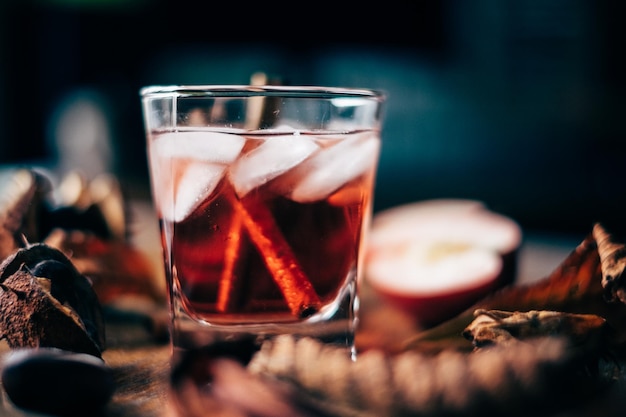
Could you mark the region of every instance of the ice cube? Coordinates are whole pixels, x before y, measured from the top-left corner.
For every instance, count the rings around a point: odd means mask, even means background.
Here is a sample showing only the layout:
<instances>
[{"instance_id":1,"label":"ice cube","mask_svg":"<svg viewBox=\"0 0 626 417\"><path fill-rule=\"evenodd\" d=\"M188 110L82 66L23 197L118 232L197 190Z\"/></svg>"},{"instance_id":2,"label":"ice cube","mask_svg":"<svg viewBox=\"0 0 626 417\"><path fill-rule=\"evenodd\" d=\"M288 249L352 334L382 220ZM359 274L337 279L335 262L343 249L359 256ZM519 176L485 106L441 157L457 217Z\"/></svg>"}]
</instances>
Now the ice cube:
<instances>
[{"instance_id":1,"label":"ice cube","mask_svg":"<svg viewBox=\"0 0 626 417\"><path fill-rule=\"evenodd\" d=\"M165 165L161 165L159 173L154 176L154 189L155 203L162 217L168 221L179 222L185 220L197 206L208 197L219 183L226 170L226 166L206 162L190 161L186 159L170 159Z\"/></svg>"},{"instance_id":2,"label":"ice cube","mask_svg":"<svg viewBox=\"0 0 626 417\"><path fill-rule=\"evenodd\" d=\"M230 177L237 194L242 197L255 188L266 183L299 164L319 148L311 138L298 135L287 135L285 136L275 136L265 140L262 144L241 157L230 169Z\"/></svg>"},{"instance_id":3,"label":"ice cube","mask_svg":"<svg viewBox=\"0 0 626 417\"><path fill-rule=\"evenodd\" d=\"M162 211L162 214L167 218L177 222L183 221L215 190L226 170L226 166L208 163L198 162L192 162L187 167L174 185L174 193L167 194L174 197L174 201L164 206L167 211Z\"/></svg>"},{"instance_id":4,"label":"ice cube","mask_svg":"<svg viewBox=\"0 0 626 417\"><path fill-rule=\"evenodd\" d=\"M226 164L231 163L239 154L245 142L245 138L235 135L212 132L179 132L160 135L152 142L150 154L154 189L155 203L162 216L169 221L179 222L188 217L195 208L211 194L219 183L226 169Z\"/></svg>"},{"instance_id":5,"label":"ice cube","mask_svg":"<svg viewBox=\"0 0 626 417\"><path fill-rule=\"evenodd\" d=\"M175 132L162 134L154 138L151 145L154 153L159 157L180 158L189 158L223 164L227 164L233 161L238 155L243 147L245 139L238 135L216 132L207 131L203 132L195 131L193 132Z\"/></svg>"},{"instance_id":6,"label":"ice cube","mask_svg":"<svg viewBox=\"0 0 626 417\"><path fill-rule=\"evenodd\" d=\"M345 184L355 179L366 172L375 164L378 157L380 146L380 140L372 133L369 132L341 140L331 147L323 148L293 171L294 178L290 180L294 185L290 197L296 202L310 202L320 200L325 198Z\"/></svg>"}]
</instances>

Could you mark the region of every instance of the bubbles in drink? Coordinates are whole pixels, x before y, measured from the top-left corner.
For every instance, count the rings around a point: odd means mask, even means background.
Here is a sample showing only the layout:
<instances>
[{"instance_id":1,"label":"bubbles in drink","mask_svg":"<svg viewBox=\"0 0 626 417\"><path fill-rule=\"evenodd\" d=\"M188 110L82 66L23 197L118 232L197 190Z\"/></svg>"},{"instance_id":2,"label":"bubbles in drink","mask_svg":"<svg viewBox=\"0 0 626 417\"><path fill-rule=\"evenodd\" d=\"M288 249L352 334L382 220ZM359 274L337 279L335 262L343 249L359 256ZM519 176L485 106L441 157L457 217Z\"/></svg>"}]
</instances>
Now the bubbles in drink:
<instances>
[{"instance_id":1,"label":"bubbles in drink","mask_svg":"<svg viewBox=\"0 0 626 417\"><path fill-rule=\"evenodd\" d=\"M262 185L275 178L299 164L319 148L310 137L297 135L271 137L255 148L241 157L230 169L230 178L238 196L243 197L251 190Z\"/></svg>"},{"instance_id":2,"label":"bubbles in drink","mask_svg":"<svg viewBox=\"0 0 626 417\"><path fill-rule=\"evenodd\" d=\"M211 194L219 183L226 169L226 165L234 161L242 150L245 140L241 137L236 135L214 132L178 132L176 133L166 133L156 137L151 142L150 153L153 169L154 197L158 208L164 218L177 222L182 221L192 213L195 208Z\"/></svg>"}]
</instances>

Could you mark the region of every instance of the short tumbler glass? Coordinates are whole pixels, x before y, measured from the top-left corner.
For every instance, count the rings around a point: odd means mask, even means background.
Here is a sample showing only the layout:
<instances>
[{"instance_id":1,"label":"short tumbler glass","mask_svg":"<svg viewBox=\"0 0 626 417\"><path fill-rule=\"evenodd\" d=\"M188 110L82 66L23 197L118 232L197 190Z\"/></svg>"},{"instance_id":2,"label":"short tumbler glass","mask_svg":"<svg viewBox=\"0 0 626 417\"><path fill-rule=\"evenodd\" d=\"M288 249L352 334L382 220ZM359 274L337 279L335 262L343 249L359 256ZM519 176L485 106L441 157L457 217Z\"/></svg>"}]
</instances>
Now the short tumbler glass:
<instances>
[{"instance_id":1,"label":"short tumbler glass","mask_svg":"<svg viewBox=\"0 0 626 417\"><path fill-rule=\"evenodd\" d=\"M340 346L354 359L356 355L355 338L358 310L357 288L361 267L365 235L372 213L373 192L380 149L381 115L386 96L379 91L339 88L268 86L154 86L141 89L153 201L159 219L171 317L171 338L174 355L220 342L253 341L257 344L280 333L314 337L323 342Z\"/></svg>"}]
</instances>

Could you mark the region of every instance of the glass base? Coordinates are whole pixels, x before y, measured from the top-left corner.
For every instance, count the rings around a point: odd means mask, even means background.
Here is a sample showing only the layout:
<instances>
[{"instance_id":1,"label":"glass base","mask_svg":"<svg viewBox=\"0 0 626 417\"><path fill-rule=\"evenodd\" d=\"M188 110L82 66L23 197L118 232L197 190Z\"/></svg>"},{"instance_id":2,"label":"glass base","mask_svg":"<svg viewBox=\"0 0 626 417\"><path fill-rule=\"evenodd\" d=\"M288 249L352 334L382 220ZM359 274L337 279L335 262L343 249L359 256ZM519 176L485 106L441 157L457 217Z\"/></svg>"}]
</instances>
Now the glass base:
<instances>
[{"instance_id":1,"label":"glass base","mask_svg":"<svg viewBox=\"0 0 626 417\"><path fill-rule=\"evenodd\" d=\"M344 288L343 292L331 307L325 311L301 321L286 323L235 324L218 325L195 319L188 314L177 297L173 296L173 315L171 333L174 361L188 351L194 350L213 351L217 355L230 355L236 353L244 357L252 355L266 341L277 335L290 334L299 337L311 337L323 343L345 349L348 356L352 359L356 360L355 335L356 328L358 321L358 301L356 291L356 282L352 282Z\"/></svg>"}]
</instances>

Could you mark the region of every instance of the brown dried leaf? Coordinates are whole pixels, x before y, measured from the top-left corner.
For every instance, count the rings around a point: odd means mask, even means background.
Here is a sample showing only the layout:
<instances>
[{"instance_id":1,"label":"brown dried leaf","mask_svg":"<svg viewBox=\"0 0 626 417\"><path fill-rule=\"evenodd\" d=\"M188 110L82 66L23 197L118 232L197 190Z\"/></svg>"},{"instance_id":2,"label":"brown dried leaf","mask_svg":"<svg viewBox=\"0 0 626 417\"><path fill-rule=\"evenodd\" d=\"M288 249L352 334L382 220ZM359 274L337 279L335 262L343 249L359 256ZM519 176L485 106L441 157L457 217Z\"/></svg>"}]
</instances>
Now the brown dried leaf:
<instances>
[{"instance_id":1,"label":"brown dried leaf","mask_svg":"<svg viewBox=\"0 0 626 417\"><path fill-rule=\"evenodd\" d=\"M597 223L593 230L549 276L533 284L522 286L510 286L486 297L456 317L433 328L422 332L410 338L405 345L405 349L415 349L435 352L447 348L455 348L465 350L473 349L471 343L462 337L463 330L473 321L475 309L519 312L534 310L549 310L567 313L596 315L605 319L609 330L605 341L609 349L618 350L626 348L626 328L623 324L626 317L626 304L607 302L603 285L603 267L601 263L597 239L604 228ZM600 243L603 253L605 242Z\"/></svg>"},{"instance_id":2,"label":"brown dried leaf","mask_svg":"<svg viewBox=\"0 0 626 417\"><path fill-rule=\"evenodd\" d=\"M124 241L102 239L94 234L87 231L67 231L60 229L56 229L43 241L48 245L58 249L67 255L80 273L88 277L92 282L93 288L103 305L108 304L120 296L137 295L144 296L160 305L165 302L165 295L163 290L156 284L154 267L145 254Z\"/></svg>"},{"instance_id":3,"label":"brown dried leaf","mask_svg":"<svg viewBox=\"0 0 626 417\"><path fill-rule=\"evenodd\" d=\"M469 340L478 348L494 344L506 344L518 340L524 340L544 336L561 336L567 339L575 346L598 346L603 337L606 321L601 317L591 314L575 314L544 310L540 311L533 310L526 312L512 312L497 310L489 310L479 309L474 312L475 318L463 332L463 336Z\"/></svg>"},{"instance_id":4,"label":"brown dried leaf","mask_svg":"<svg viewBox=\"0 0 626 417\"><path fill-rule=\"evenodd\" d=\"M613 237L605 229L598 225L593 228L593 234L598 246L598 251L602 267L602 285L605 290L605 295L609 301L619 301L626 304L626 275L624 271L626 267L626 245L615 241Z\"/></svg>"},{"instance_id":5,"label":"brown dried leaf","mask_svg":"<svg viewBox=\"0 0 626 417\"><path fill-rule=\"evenodd\" d=\"M7 179L0 189L0 260L5 259L17 249L23 246L24 239L34 242L38 240L40 218L45 207L42 203L45 199L45 194L49 192L51 186L47 178L35 171L24 169L9 172Z\"/></svg>"},{"instance_id":6,"label":"brown dried leaf","mask_svg":"<svg viewBox=\"0 0 626 417\"><path fill-rule=\"evenodd\" d=\"M92 232L104 239L114 241L125 241L128 237L128 220L126 204L121 186L117 178L109 174L102 174L97 176L90 181L80 172L70 171L61 180L56 192L57 196L56 202L47 214L47 227L44 234L49 233L58 227L67 230L80 230Z\"/></svg>"}]
</instances>

